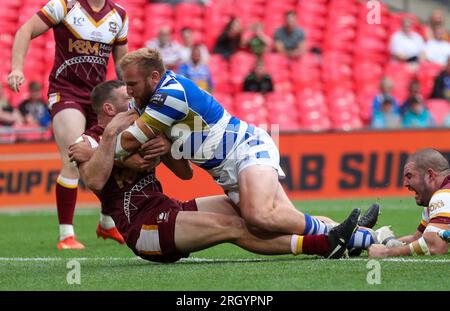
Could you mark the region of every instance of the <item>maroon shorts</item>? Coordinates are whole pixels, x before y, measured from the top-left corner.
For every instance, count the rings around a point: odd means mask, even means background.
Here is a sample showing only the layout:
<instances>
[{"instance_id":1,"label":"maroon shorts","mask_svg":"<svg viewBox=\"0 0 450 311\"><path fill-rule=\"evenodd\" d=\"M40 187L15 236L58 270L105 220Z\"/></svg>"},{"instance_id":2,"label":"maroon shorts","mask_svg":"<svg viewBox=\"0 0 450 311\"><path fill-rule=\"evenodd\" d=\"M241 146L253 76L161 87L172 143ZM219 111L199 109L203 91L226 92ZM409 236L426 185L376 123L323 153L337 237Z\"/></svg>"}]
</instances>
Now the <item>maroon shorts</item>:
<instances>
[{"instance_id":1,"label":"maroon shorts","mask_svg":"<svg viewBox=\"0 0 450 311\"><path fill-rule=\"evenodd\" d=\"M195 200L183 202L173 199L167 198L162 203L155 207L143 212L139 217L139 221L134 225L127 240L127 243L135 254L146 260L167 263L172 263L178 261L179 259L188 257L189 253L181 253L176 249L174 237L176 220L177 216L180 211L197 211L197 206Z\"/></svg>"},{"instance_id":2,"label":"maroon shorts","mask_svg":"<svg viewBox=\"0 0 450 311\"><path fill-rule=\"evenodd\" d=\"M65 109L69 109L70 108L79 110L86 118L86 130L97 124L97 116L93 109L91 104L81 103L71 100L65 100L62 97L61 100L53 104L50 111L52 120L57 113Z\"/></svg>"}]
</instances>

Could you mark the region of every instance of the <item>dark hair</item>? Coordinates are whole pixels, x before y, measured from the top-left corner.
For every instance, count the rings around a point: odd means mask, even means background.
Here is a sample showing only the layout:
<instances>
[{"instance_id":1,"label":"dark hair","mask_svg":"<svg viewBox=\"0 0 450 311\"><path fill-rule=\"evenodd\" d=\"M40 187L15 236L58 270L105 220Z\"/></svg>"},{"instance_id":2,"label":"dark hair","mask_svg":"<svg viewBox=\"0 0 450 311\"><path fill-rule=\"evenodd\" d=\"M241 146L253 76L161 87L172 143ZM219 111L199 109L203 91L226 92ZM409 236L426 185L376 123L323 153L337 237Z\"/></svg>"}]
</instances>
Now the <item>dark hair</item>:
<instances>
[{"instance_id":1,"label":"dark hair","mask_svg":"<svg viewBox=\"0 0 450 311\"><path fill-rule=\"evenodd\" d=\"M286 11L284 15L285 17L285 18L289 16L290 15L295 15L295 16L297 15L296 11L292 10L287 10L289 11Z\"/></svg>"},{"instance_id":2,"label":"dark hair","mask_svg":"<svg viewBox=\"0 0 450 311\"><path fill-rule=\"evenodd\" d=\"M382 104L385 105L387 104L392 105L393 103L391 98L387 97L383 100Z\"/></svg>"},{"instance_id":3,"label":"dark hair","mask_svg":"<svg viewBox=\"0 0 450 311\"><path fill-rule=\"evenodd\" d=\"M91 101L93 109L97 114L102 110L102 106L106 101L110 101L114 99L113 91L121 87L125 86L125 82L118 80L111 80L100 83L96 86L91 93Z\"/></svg>"},{"instance_id":4,"label":"dark hair","mask_svg":"<svg viewBox=\"0 0 450 311\"><path fill-rule=\"evenodd\" d=\"M39 82L35 81L32 81L30 82L28 87L29 91L40 91L42 88L41 84Z\"/></svg>"}]
</instances>

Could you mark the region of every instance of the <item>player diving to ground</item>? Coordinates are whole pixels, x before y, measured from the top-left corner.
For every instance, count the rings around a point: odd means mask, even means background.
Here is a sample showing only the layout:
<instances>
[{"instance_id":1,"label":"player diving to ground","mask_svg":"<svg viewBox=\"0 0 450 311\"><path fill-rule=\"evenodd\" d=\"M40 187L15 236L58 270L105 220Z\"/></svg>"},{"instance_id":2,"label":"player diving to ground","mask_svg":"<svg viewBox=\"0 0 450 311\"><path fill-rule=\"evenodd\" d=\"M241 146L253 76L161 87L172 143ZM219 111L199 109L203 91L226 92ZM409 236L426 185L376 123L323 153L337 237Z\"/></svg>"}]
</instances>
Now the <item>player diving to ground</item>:
<instances>
[{"instance_id":1,"label":"player diving to ground","mask_svg":"<svg viewBox=\"0 0 450 311\"><path fill-rule=\"evenodd\" d=\"M108 81L97 86L93 92L93 105L98 114L98 125L86 131L83 141L70 146L70 156L78 162L81 176L89 188L94 191L101 201L104 212L112 217L127 244L135 254L151 261L164 262L174 262L190 253L219 243L230 242L252 252L263 254L314 254L338 259L335 249L338 245L337 240L349 240L356 226L359 210L355 209L343 223L331 229L328 236L324 234L303 236L292 234L273 233L250 231L235 205L225 195L202 198L184 202L169 198L162 193L161 185L156 178L154 169L149 169L154 157L150 160L138 152L125 159L123 163L114 162L114 153L117 135L137 117L130 112L121 112L127 110L128 104L126 88L120 81ZM192 170L187 159L174 159L168 151L160 160L181 178L187 179L192 177ZM130 162L141 163L133 166L134 170L122 165ZM87 146L89 150L87 157L83 151Z\"/></svg>"},{"instance_id":2,"label":"player diving to ground","mask_svg":"<svg viewBox=\"0 0 450 311\"><path fill-rule=\"evenodd\" d=\"M173 142L172 153L175 157L188 159L208 172L223 189L228 196L239 208L242 217L250 227L266 232L305 235L326 233L331 229L318 218L299 212L286 195L278 179L285 176L279 164L279 152L272 138L262 129L251 125L230 115L210 94L200 89L191 81L166 69L157 50L144 48L127 54L120 63L128 93L140 107L146 107L144 112L134 124L118 135L118 141L116 145L116 158L125 157L137 150L142 144L160 133L164 133ZM339 258L345 250L348 241L337 241L336 254Z\"/></svg>"}]
</instances>

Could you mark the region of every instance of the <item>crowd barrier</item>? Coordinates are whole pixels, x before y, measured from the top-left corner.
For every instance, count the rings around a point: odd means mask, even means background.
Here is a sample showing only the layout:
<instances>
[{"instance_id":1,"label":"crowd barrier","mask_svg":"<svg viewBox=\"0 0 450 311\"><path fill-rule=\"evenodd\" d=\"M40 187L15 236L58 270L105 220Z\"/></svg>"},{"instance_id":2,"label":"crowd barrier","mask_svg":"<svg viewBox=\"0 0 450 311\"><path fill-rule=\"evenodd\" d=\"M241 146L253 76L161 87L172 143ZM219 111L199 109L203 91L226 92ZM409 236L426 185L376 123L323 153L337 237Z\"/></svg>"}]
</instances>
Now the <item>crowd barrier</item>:
<instances>
[{"instance_id":1,"label":"crowd barrier","mask_svg":"<svg viewBox=\"0 0 450 311\"><path fill-rule=\"evenodd\" d=\"M408 191L402 186L403 166L408 155L419 148L432 147L442 151L449 159L450 155L450 130L438 129L434 130L324 133L303 133L281 134L278 139L281 158L281 165L287 176L282 183L289 197L293 199L319 199L397 196L408 195ZM54 189L60 166L60 162L55 143L24 143L12 145L0 145L0 207L23 206L29 207L55 204ZM189 181L180 181L162 165L157 171L158 177L162 182L164 190L168 195L184 200L200 196L222 194L221 190L207 173L195 166L193 179ZM78 195L78 203L98 203L96 197L81 185Z\"/></svg>"}]
</instances>

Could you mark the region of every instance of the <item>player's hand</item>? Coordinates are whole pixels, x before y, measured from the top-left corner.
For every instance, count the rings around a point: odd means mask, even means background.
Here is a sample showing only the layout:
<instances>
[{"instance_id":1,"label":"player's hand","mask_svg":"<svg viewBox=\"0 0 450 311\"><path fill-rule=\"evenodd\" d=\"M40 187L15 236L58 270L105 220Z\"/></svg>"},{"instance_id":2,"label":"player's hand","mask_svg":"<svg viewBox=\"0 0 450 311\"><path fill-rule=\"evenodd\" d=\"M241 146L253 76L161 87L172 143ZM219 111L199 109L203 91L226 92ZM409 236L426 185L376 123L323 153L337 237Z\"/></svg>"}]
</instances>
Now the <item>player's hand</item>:
<instances>
[{"instance_id":1,"label":"player's hand","mask_svg":"<svg viewBox=\"0 0 450 311\"><path fill-rule=\"evenodd\" d=\"M384 258L388 257L388 249L385 245L381 244L372 244L368 249L368 256L371 258Z\"/></svg>"},{"instance_id":2,"label":"player's hand","mask_svg":"<svg viewBox=\"0 0 450 311\"><path fill-rule=\"evenodd\" d=\"M94 152L94 149L92 149L88 140L86 136L84 134L82 137L82 141L78 141L75 143L69 146L69 152L68 154L70 161L74 161L78 163L80 163L87 162L91 157Z\"/></svg>"},{"instance_id":3,"label":"player's hand","mask_svg":"<svg viewBox=\"0 0 450 311\"><path fill-rule=\"evenodd\" d=\"M151 139L142 145L140 149L139 148L139 152L144 159L145 160L152 160L160 156L162 156L170 152L171 148L171 142L166 138L164 134L159 134L159 135Z\"/></svg>"},{"instance_id":4,"label":"player's hand","mask_svg":"<svg viewBox=\"0 0 450 311\"><path fill-rule=\"evenodd\" d=\"M20 87L24 82L25 80L23 72L21 70L15 69L16 70L12 70L10 74L8 76L8 84L11 90L12 90L15 92L19 92L20 88Z\"/></svg>"},{"instance_id":5,"label":"player's hand","mask_svg":"<svg viewBox=\"0 0 450 311\"><path fill-rule=\"evenodd\" d=\"M378 242L384 244L386 244L387 241L393 238L395 238L395 235L391 228L391 226L383 226L375 231L375 234Z\"/></svg>"},{"instance_id":6,"label":"player's hand","mask_svg":"<svg viewBox=\"0 0 450 311\"><path fill-rule=\"evenodd\" d=\"M128 157L121 162L121 166L123 166L129 168L134 171L141 172L145 172L155 167L159 164L160 160L160 158L159 157L154 159L148 160L143 159L138 153L136 153Z\"/></svg>"},{"instance_id":7,"label":"player's hand","mask_svg":"<svg viewBox=\"0 0 450 311\"><path fill-rule=\"evenodd\" d=\"M135 120L138 116L137 117L136 113L131 110L130 111L118 113L109 123L105 129L105 133L113 133L117 134L129 127Z\"/></svg>"}]
</instances>

